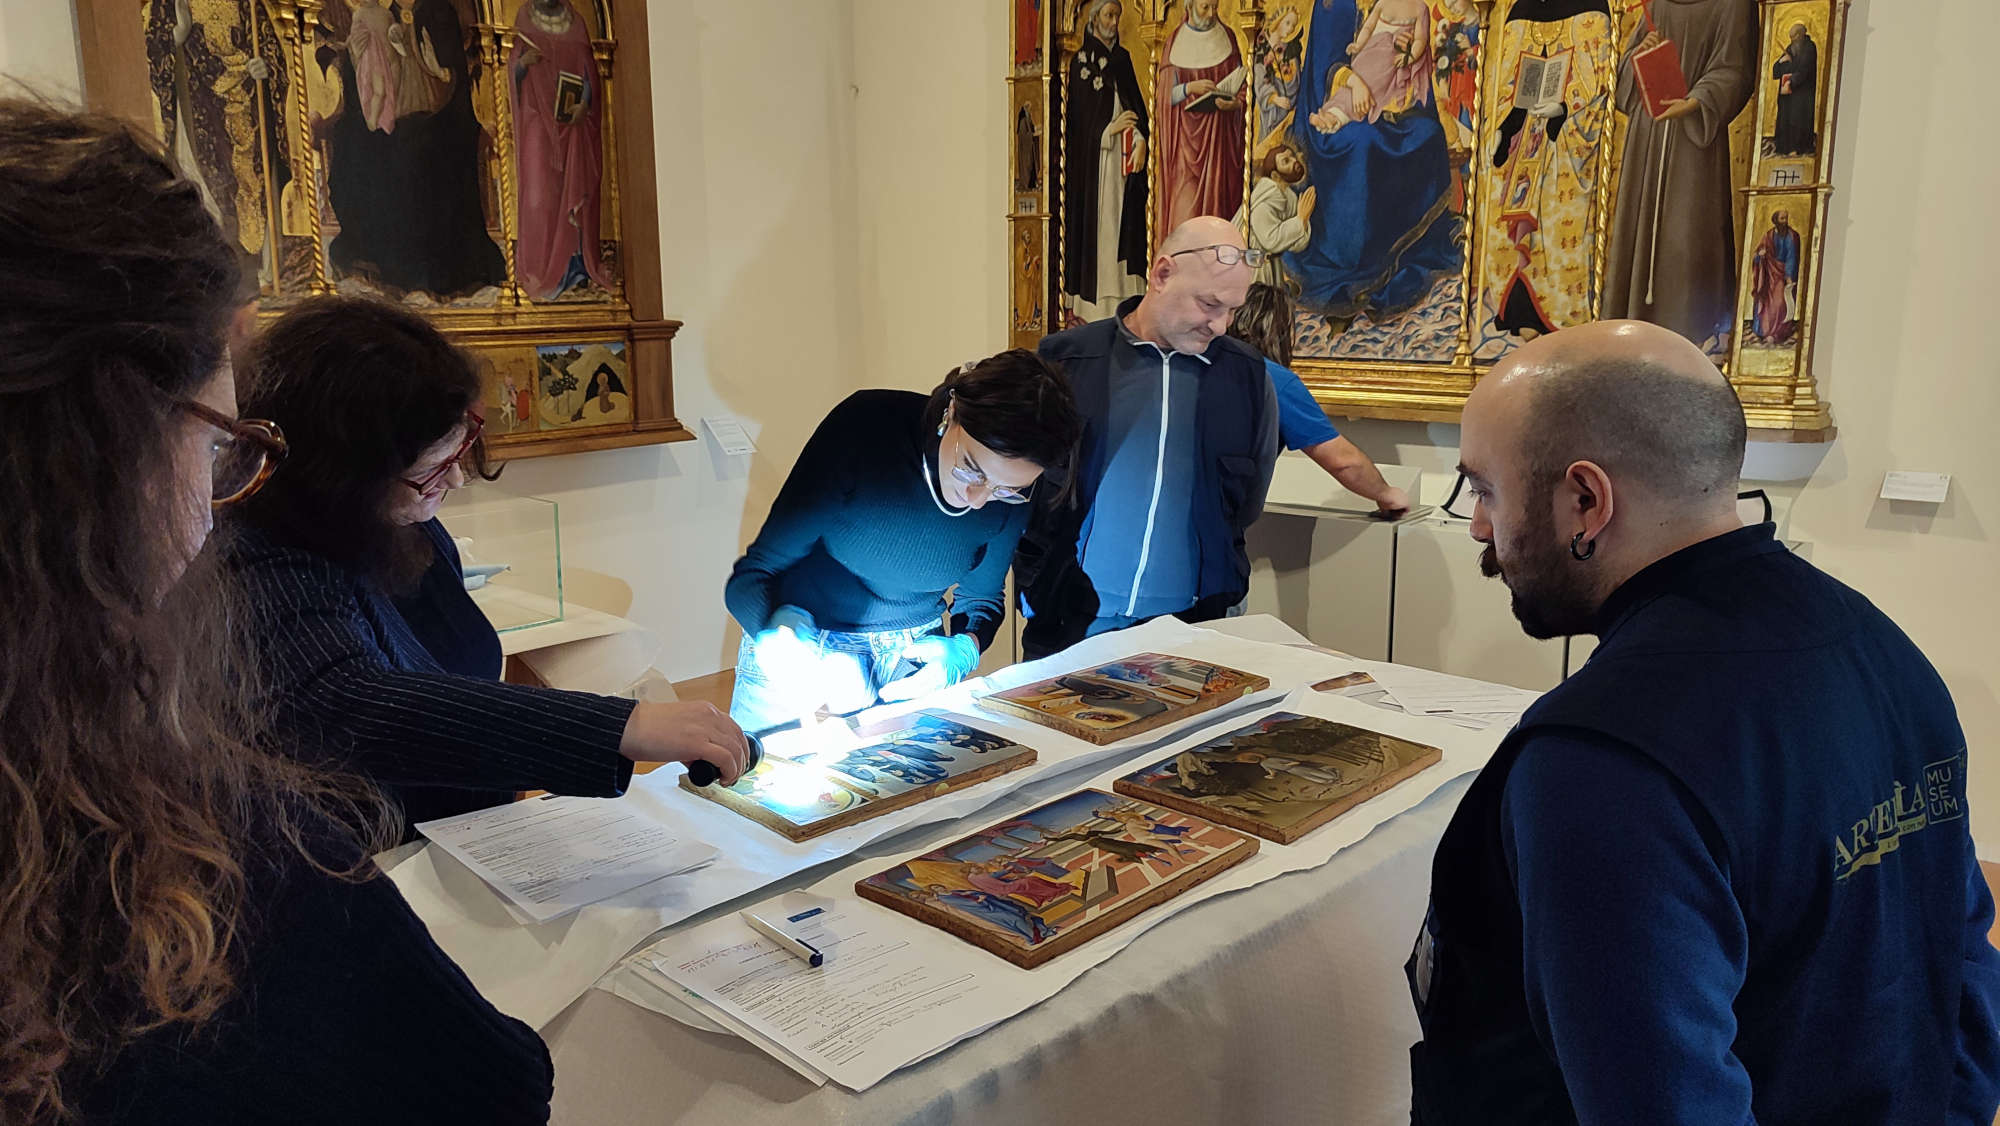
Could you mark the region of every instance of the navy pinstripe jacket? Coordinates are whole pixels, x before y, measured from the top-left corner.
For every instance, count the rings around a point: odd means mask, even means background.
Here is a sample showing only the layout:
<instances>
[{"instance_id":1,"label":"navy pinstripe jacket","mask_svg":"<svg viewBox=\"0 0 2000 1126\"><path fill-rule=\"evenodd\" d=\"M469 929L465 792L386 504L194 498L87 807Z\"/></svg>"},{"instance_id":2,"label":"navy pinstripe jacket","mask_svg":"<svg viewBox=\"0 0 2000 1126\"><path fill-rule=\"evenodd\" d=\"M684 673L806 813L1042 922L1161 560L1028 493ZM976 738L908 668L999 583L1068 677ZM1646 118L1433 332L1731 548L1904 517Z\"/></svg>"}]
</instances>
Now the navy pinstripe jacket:
<instances>
[{"instance_id":1,"label":"navy pinstripe jacket","mask_svg":"<svg viewBox=\"0 0 2000 1126\"><path fill-rule=\"evenodd\" d=\"M250 594L264 667L264 688L276 710L284 745L315 761L368 777L402 801L408 823L463 812L506 800L514 790L535 789L585 796L622 795L633 765L617 749L634 701L499 682L498 640L463 589L459 556L440 522L424 525L438 553L417 591L399 606L372 580L311 551L292 547L253 527L236 528L226 556Z\"/></svg>"}]
</instances>

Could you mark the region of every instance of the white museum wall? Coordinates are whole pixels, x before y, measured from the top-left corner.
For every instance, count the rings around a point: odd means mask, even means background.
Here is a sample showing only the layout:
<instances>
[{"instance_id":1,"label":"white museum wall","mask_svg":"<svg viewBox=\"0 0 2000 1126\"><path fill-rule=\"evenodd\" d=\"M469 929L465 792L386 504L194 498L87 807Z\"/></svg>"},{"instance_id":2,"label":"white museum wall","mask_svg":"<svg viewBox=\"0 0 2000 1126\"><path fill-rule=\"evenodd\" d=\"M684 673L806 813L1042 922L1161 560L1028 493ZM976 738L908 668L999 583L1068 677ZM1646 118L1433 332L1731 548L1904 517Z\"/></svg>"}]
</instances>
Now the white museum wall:
<instances>
[{"instance_id":1,"label":"white museum wall","mask_svg":"<svg viewBox=\"0 0 2000 1126\"><path fill-rule=\"evenodd\" d=\"M72 5L62 0L0 0L0 75L26 84L30 89L47 95L74 98L79 88L80 66L77 53L77 39Z\"/></svg>"}]
</instances>

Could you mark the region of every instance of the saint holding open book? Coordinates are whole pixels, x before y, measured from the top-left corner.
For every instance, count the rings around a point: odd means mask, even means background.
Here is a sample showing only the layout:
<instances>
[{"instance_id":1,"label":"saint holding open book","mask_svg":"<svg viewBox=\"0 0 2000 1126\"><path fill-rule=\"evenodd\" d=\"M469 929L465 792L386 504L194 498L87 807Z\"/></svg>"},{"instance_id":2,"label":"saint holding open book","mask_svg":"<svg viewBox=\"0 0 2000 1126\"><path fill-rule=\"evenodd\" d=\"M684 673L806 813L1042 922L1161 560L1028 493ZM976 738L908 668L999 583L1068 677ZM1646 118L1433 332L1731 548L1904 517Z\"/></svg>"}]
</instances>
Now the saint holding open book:
<instances>
[{"instance_id":1,"label":"saint holding open book","mask_svg":"<svg viewBox=\"0 0 2000 1126\"><path fill-rule=\"evenodd\" d=\"M1243 204L1246 120L1245 62L1234 35L1219 16L1217 0L1185 0L1186 21L1174 28L1163 45L1155 78L1154 110L1157 115L1160 201L1153 230L1161 237L1195 215L1231 216Z\"/></svg>"},{"instance_id":2,"label":"saint holding open book","mask_svg":"<svg viewBox=\"0 0 2000 1126\"><path fill-rule=\"evenodd\" d=\"M532 300L546 301L589 281L608 291L614 284L602 260L600 220L603 176L602 105L604 96L588 26L566 0L524 0L514 22L515 43L509 57L508 76L513 97L520 221L516 266L521 285Z\"/></svg>"},{"instance_id":3,"label":"saint holding open book","mask_svg":"<svg viewBox=\"0 0 2000 1126\"><path fill-rule=\"evenodd\" d=\"M1494 359L1519 342L1591 319L1599 236L1597 214L1599 186L1607 172L1606 140L1612 119L1610 92L1616 37L1607 0L1519 0L1496 32L1501 105L1506 109L1482 158L1491 160L1491 173L1479 178L1485 201L1478 211L1491 252L1483 259L1476 355Z\"/></svg>"}]
</instances>

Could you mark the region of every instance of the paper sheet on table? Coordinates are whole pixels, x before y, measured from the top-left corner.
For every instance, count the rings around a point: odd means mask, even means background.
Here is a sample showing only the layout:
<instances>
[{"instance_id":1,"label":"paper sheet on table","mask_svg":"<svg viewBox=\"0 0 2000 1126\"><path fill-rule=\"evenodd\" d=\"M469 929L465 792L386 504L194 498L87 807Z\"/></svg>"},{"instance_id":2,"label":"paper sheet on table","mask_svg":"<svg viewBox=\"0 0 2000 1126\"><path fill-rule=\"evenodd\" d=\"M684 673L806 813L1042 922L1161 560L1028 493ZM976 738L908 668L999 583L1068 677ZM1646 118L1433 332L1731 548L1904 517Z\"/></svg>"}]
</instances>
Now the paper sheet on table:
<instances>
[{"instance_id":1,"label":"paper sheet on table","mask_svg":"<svg viewBox=\"0 0 2000 1126\"><path fill-rule=\"evenodd\" d=\"M916 701L912 709L950 711L1038 751L1037 765L804 842L792 842L718 804L680 790L681 769L669 767L636 777L622 801L721 851L714 862L686 876L647 885L543 925L521 926L510 916L502 899L459 862L429 847L389 874L435 939L495 1006L539 1029L647 938L665 927L912 827L965 818L1033 781L1105 762L1133 760L1193 730L1208 730L1302 685L1354 669L1356 662L1308 650L1244 639L1168 619L1092 638L1056 656L1013 666ZM1186 724L1100 747L1021 719L986 713L972 702L975 696L1147 651L1177 653L1265 675L1274 688L1194 718Z\"/></svg>"},{"instance_id":2,"label":"paper sheet on table","mask_svg":"<svg viewBox=\"0 0 2000 1126\"><path fill-rule=\"evenodd\" d=\"M416 824L418 831L479 876L505 899L510 910L527 923L545 923L586 906L707 863L718 853L713 846L685 839L665 822L647 816L641 808L611 799L549 796Z\"/></svg>"},{"instance_id":3,"label":"paper sheet on table","mask_svg":"<svg viewBox=\"0 0 2000 1126\"><path fill-rule=\"evenodd\" d=\"M1316 690L1345 697L1378 708L1400 714L1411 714L1371 675L1362 674L1358 680L1354 674L1313 685ZM1484 730L1497 726L1511 726L1524 709L1518 708L1510 711L1494 712L1466 712L1416 713L1472 730Z\"/></svg>"},{"instance_id":4,"label":"paper sheet on table","mask_svg":"<svg viewBox=\"0 0 2000 1126\"><path fill-rule=\"evenodd\" d=\"M1451 780L1482 767L1501 737L1497 732L1473 733L1428 717L1397 715L1305 688L1277 704L1240 716L1238 726L1270 711L1285 710L1339 721L1437 746L1445 753L1440 763L1349 811L1290 847L1263 840L1259 852L1233 869L1036 969L1026 971L928 925L854 896L855 881L895 865L896 858L871 858L848 865L802 893L838 904L817 946L850 947L851 976L817 982L792 967L762 967L743 956L747 927L731 916L672 933L630 958L613 978L630 975L691 990L759 1032L750 1042L794 1056L851 1090L862 1091L895 1071L1037 1005L1122 949L1141 933L1195 903L1324 863L1383 823L1420 803ZM1109 790L1117 778L1218 735L1206 728L1075 785ZM971 825L944 826L912 856L965 834ZM987 813L992 821L1026 810L1028 804L1012 796ZM607 983L606 988L644 1006L643 993ZM781 896L767 909L783 911Z\"/></svg>"},{"instance_id":5,"label":"paper sheet on table","mask_svg":"<svg viewBox=\"0 0 2000 1126\"><path fill-rule=\"evenodd\" d=\"M1509 686L1478 681L1425 670L1389 665L1369 668L1376 680L1403 709L1413 714L1520 714L1539 697L1538 693Z\"/></svg>"}]
</instances>

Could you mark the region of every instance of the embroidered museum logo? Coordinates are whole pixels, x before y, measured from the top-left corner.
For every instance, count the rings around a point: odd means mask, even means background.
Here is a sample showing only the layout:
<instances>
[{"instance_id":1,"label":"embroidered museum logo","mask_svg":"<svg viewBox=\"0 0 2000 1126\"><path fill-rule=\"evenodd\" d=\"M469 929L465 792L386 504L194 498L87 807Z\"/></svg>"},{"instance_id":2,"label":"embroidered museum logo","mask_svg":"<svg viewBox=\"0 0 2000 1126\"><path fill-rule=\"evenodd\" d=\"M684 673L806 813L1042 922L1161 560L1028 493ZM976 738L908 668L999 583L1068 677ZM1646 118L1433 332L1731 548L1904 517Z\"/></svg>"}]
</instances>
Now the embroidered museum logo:
<instances>
[{"instance_id":1,"label":"embroidered museum logo","mask_svg":"<svg viewBox=\"0 0 2000 1126\"><path fill-rule=\"evenodd\" d=\"M1880 864L1885 856L1896 851L1904 839L1935 825L1961 820L1965 816L1964 751L1952 757L1923 766L1921 778L1912 783L1895 781L1891 798L1874 806L1865 816L1835 838L1836 879L1843 880L1863 868Z\"/></svg>"}]
</instances>

